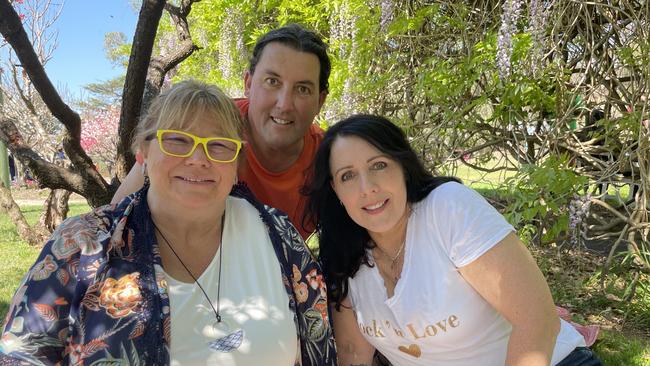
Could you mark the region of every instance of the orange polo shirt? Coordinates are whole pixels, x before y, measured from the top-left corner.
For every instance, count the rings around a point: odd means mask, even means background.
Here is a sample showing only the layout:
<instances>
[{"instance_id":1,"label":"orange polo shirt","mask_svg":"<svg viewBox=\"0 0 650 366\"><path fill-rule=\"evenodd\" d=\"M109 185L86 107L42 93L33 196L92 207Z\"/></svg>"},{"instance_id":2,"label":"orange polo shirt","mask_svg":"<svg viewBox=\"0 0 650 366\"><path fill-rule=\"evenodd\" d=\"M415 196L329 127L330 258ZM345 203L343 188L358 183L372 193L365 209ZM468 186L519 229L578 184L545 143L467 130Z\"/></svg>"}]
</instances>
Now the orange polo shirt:
<instances>
[{"instance_id":1,"label":"orange polo shirt","mask_svg":"<svg viewBox=\"0 0 650 366\"><path fill-rule=\"evenodd\" d=\"M302 222L307 198L299 193L307 178L307 170L310 165L323 138L323 131L317 124L312 124L304 137L304 147L297 161L287 170L280 172L271 172L261 166L250 147L245 149L245 157L240 164L238 174L239 180L245 182L259 200L268 205L279 209L287 214L304 239L308 237L315 229L314 223L307 223L304 228ZM248 107L249 103L247 99L235 99L235 103L239 108L244 119L247 119Z\"/></svg>"}]
</instances>

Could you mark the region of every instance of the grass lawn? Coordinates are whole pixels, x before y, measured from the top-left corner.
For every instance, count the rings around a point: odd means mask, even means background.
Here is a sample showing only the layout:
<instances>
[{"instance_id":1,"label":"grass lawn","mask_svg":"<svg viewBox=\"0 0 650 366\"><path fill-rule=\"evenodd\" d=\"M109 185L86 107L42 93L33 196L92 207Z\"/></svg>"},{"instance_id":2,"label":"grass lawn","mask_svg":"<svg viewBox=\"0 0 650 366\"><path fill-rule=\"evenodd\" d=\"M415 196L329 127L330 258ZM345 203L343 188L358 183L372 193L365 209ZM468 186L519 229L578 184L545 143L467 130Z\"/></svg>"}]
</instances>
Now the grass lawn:
<instances>
[{"instance_id":1,"label":"grass lawn","mask_svg":"<svg viewBox=\"0 0 650 366\"><path fill-rule=\"evenodd\" d=\"M612 321L603 321L604 318L611 319L617 317L611 314L619 314L604 300L596 295L592 296L593 276L592 272L578 270L588 264L581 262L555 262L548 259L554 255L547 252L539 252L533 251L543 271L547 276L556 302L563 306L569 306L574 314L584 314L603 313L605 318L578 315L574 320L584 323L606 324L599 335L599 339L593 348L605 365L650 366L650 335L647 328L643 331L644 324L650 324L650 315L643 315L646 309L650 310L650 300L647 296L639 298L633 308L633 314L624 314L622 323L611 327ZM12 296L24 274L33 263L41 248L31 247L19 238L13 226L4 214L0 219L0 319L4 319ZM37 222L41 206L26 206L22 208L30 223ZM72 216L89 211L88 205L76 203L70 206ZM489 193L490 188L486 186L476 186L467 182L477 190ZM636 327L625 325L637 322ZM570 275L574 273L582 273L582 276ZM317 246L317 241L310 244Z\"/></svg>"},{"instance_id":2,"label":"grass lawn","mask_svg":"<svg viewBox=\"0 0 650 366\"><path fill-rule=\"evenodd\" d=\"M34 262L40 252L40 248L31 246L19 238L14 226L9 220L8 216L4 214L0 216L0 318L4 323L4 318L9 306L10 301L13 294L24 275ZM27 219L30 224L37 222L42 208L41 206L26 206L21 208ZM91 210L87 204L77 203L70 205L70 211L69 216L73 216Z\"/></svg>"}]
</instances>

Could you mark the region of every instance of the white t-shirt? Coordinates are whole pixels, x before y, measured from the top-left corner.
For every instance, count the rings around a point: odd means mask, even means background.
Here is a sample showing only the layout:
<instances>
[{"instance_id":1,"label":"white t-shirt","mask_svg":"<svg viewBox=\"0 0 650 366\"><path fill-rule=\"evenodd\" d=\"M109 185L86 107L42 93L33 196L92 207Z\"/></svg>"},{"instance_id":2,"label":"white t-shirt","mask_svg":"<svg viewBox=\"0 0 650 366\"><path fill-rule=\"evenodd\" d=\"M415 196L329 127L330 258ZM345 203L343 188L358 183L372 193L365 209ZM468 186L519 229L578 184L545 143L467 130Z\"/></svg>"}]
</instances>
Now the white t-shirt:
<instances>
[{"instance_id":1,"label":"white t-shirt","mask_svg":"<svg viewBox=\"0 0 650 366\"><path fill-rule=\"evenodd\" d=\"M214 329L215 315L197 285L177 281L165 273L170 295L171 321L171 365L251 365L294 365L298 354L298 342L293 312L289 309L289 299L282 280L281 269L266 228L260 218L257 210L244 199L228 197L221 250L223 249L220 301L220 312L222 319L231 324L231 330L227 332ZM219 272L219 250L213 260L198 279L216 310ZM228 351L219 351L209 348L208 343L231 334L231 342L220 348ZM233 349L239 342L239 335L244 336L237 348Z\"/></svg>"},{"instance_id":2,"label":"white t-shirt","mask_svg":"<svg viewBox=\"0 0 650 366\"><path fill-rule=\"evenodd\" d=\"M472 262L502 240L514 228L476 192L458 183L449 182L435 189L423 200L414 205L408 222L403 270L391 298L387 298L386 289L376 266L363 265L351 280L349 296L360 329L365 338L395 365L495 366L504 365L511 325L464 280L457 269ZM552 360L552 366L559 362L578 346L584 346L584 339L571 325L562 321Z\"/></svg>"}]
</instances>

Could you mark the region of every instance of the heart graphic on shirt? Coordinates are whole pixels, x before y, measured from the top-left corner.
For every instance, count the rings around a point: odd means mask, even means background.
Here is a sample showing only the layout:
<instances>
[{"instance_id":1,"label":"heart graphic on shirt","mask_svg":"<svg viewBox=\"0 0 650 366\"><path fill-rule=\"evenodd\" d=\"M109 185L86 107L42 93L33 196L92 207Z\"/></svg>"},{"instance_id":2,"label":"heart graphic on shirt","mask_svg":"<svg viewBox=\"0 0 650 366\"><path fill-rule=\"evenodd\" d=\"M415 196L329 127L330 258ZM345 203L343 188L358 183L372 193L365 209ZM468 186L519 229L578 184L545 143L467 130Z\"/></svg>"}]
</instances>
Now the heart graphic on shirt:
<instances>
[{"instance_id":1,"label":"heart graphic on shirt","mask_svg":"<svg viewBox=\"0 0 650 366\"><path fill-rule=\"evenodd\" d=\"M415 344L412 344L407 347L403 346L399 346L398 348L400 351L410 355L414 357L419 358L421 355L421 350L419 346Z\"/></svg>"}]
</instances>

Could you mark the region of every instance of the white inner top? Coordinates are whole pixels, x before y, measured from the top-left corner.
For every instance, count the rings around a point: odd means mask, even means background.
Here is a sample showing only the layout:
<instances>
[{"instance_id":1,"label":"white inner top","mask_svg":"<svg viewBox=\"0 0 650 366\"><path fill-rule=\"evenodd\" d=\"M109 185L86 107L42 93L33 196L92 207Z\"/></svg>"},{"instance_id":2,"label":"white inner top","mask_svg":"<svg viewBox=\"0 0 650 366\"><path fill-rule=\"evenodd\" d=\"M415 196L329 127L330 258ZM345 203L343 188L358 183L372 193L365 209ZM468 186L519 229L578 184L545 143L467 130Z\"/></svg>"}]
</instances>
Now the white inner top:
<instances>
[{"instance_id":1,"label":"white inner top","mask_svg":"<svg viewBox=\"0 0 650 366\"><path fill-rule=\"evenodd\" d=\"M219 283L219 251L223 250L220 299L219 304L221 317L230 327L229 331L213 328L216 318L205 297L197 285L178 281L165 273L169 289L171 313L171 365L235 365L239 366L254 365L293 365L297 357L298 347L294 317L289 307L289 300L282 281L281 268L269 238L268 231L255 208L243 199L227 197L222 245L210 264L198 280L216 309ZM227 351L219 351L209 348L208 343L238 331L243 330L243 338L238 348Z\"/></svg>"}]
</instances>

